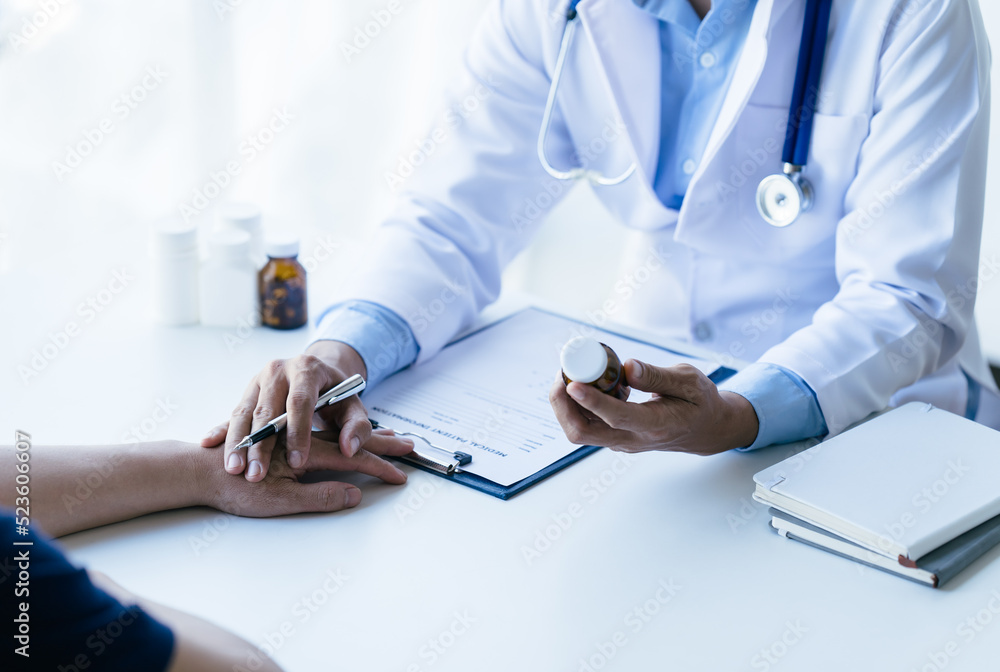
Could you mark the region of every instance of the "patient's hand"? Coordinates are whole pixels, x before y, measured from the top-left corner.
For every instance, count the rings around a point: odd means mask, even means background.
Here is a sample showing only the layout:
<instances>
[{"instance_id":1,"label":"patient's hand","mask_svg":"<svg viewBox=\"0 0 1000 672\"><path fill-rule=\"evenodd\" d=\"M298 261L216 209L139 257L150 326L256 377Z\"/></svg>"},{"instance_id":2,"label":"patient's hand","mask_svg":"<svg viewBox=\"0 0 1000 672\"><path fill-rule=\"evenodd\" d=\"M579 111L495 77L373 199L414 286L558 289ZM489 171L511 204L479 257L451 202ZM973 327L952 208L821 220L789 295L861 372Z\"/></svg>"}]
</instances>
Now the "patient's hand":
<instances>
[{"instance_id":1,"label":"patient's hand","mask_svg":"<svg viewBox=\"0 0 1000 672\"><path fill-rule=\"evenodd\" d=\"M328 512L356 506L361 500L361 491L353 485L336 481L301 483L298 478L311 471L355 471L374 476L389 484L404 484L407 476L393 464L383 459L380 455L401 455L410 452L413 447L412 441L396 437L389 430L375 430L363 448L351 457L344 455L338 446L338 432L313 432L308 460L303 467L293 468L288 465L283 433L279 438L272 455L270 468L261 482L249 483L242 475L227 473L217 468L217 458L209 457L205 461L206 490L204 503L225 512L248 517L266 517L305 512ZM205 456L211 456L215 450L204 450ZM225 437L224 424L218 430Z\"/></svg>"}]
</instances>

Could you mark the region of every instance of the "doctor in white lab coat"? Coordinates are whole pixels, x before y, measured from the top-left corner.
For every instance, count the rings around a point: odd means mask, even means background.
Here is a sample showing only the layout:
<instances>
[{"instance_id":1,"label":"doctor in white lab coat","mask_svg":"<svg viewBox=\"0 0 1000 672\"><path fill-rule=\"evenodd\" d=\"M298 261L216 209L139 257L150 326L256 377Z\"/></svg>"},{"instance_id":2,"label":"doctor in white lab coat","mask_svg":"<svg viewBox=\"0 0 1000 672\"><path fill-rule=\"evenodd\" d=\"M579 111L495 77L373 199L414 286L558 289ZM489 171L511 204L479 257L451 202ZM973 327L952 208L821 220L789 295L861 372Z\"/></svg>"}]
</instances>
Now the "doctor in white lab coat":
<instances>
[{"instance_id":1,"label":"doctor in white lab coat","mask_svg":"<svg viewBox=\"0 0 1000 672\"><path fill-rule=\"evenodd\" d=\"M635 173L617 186L595 186L595 193L622 224L636 231L633 257L621 260L623 271L644 264L653 249L664 263L614 317L665 335L682 336L727 356L780 367L805 382L830 435L884 407L919 399L1000 428L996 387L981 352L972 310L978 285L989 120L990 52L976 0L834 0L807 172L816 194L814 207L785 229L770 226L758 214L754 198L759 180L779 171L803 22L805 0L758 0L728 91L679 211L665 206L652 187L659 152L661 81L657 19L630 0L581 0L577 38L568 55L545 152L554 167L579 165L613 177L635 162ZM382 224L371 261L345 297L380 306L405 322L416 341L419 362L433 356L499 294L502 268L531 241L541 218L526 203L549 204L566 191L541 167L535 145L565 23L566 0L496 0L468 46L463 79L454 88L453 106L483 86L490 92L404 185L396 212ZM652 410L576 389L576 401L558 384L551 395L558 417L572 440L631 450L682 450L705 454L753 444L762 422L744 396L721 390L690 369L659 369L653 362L628 366L631 385L661 394ZM270 446L245 456L234 444L258 425L289 408L289 450L307 453L311 410L319 392L353 372L371 373L377 357L357 351L335 325L343 315L334 310L319 323L319 339L300 357L271 364L255 377L229 422L226 469L259 481L268 465ZM325 421L341 427L341 448L350 454L362 447L371 431L360 399L333 410ZM387 342L381 352L405 349L402 342ZM426 320L429 305L444 307Z\"/></svg>"}]
</instances>

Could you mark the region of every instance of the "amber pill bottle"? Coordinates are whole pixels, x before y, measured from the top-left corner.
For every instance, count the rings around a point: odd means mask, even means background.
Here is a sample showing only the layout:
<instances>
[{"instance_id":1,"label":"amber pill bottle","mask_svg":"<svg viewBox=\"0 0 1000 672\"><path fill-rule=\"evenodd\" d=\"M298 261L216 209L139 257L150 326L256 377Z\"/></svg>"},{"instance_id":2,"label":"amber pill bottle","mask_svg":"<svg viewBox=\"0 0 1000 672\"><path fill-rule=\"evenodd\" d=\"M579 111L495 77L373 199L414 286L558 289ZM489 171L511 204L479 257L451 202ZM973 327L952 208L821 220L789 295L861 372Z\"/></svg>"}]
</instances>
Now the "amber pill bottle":
<instances>
[{"instance_id":1,"label":"amber pill bottle","mask_svg":"<svg viewBox=\"0 0 1000 672\"><path fill-rule=\"evenodd\" d=\"M602 392L625 401L628 396L628 389L623 365L617 355L610 347L591 338L577 337L566 343L561 352L562 376L565 383L576 382L591 385Z\"/></svg>"},{"instance_id":2,"label":"amber pill bottle","mask_svg":"<svg viewBox=\"0 0 1000 672\"><path fill-rule=\"evenodd\" d=\"M308 320L307 310L306 271L297 258L300 243L296 237L268 237L265 242L265 248L268 258L267 262L258 274L258 285L262 326L279 329L294 329L305 325Z\"/></svg>"}]
</instances>

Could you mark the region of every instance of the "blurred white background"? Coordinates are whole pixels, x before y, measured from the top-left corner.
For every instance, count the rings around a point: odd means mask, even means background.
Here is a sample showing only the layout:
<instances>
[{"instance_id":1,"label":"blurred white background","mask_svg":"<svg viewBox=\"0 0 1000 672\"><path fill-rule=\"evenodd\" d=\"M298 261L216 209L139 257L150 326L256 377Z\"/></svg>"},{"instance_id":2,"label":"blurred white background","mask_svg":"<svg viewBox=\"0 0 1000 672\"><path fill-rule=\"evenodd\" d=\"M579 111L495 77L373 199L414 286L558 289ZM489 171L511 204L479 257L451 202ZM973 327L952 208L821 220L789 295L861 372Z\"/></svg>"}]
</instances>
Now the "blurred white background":
<instances>
[{"instance_id":1,"label":"blurred white background","mask_svg":"<svg viewBox=\"0 0 1000 672\"><path fill-rule=\"evenodd\" d=\"M259 330L251 347L231 349L222 331L151 329L146 321L146 238L149 222L184 205L231 161L242 161L242 169L216 200L251 200L263 208L266 226L293 230L301 236L303 257L334 246L336 254L316 266L310 277L310 306L314 315L351 269L367 233L391 207L392 195L385 178L430 128L444 88L459 66L463 48L488 0L395 0L398 13L351 59L343 49L389 0L0 0L0 382L0 445L18 428L36 434L36 444L118 442L167 437L193 439L228 415L249 378L271 357L295 354L304 345L306 334ZM77 556L169 605L193 609L256 641L281 613L244 585L230 569L213 576L212 600L186 575L189 534L200 533L203 513L189 513L135 562L127 538L145 534L142 524L76 542ZM617 269L571 261L564 243L589 237L588 254L607 255L624 243L625 230L606 216L587 187L579 187L553 214L533 246L508 270L507 286L532 291L573 311L595 309L611 292ZM749 651L790 608L723 553L708 553L706 568L730 580L711 581L712 599L684 602L681 639L719 623L718 604L734 602L735 590L746 591L753 613L729 637L727 656ZM713 495L692 520L710 529L750 504L732 494L769 458L765 453L700 466L700 476L677 478L682 492ZM391 611L399 622L433 623L426 599L389 600L408 588L409 575L385 570L398 556L372 552L381 600L371 603L364 589L345 597L344 628L370 607ZM107 286L114 272L125 268L135 280L29 385L19 371L77 315L78 306ZM426 542L419 525L401 532L379 506L331 522L339 529L322 543L361 539L361 555L397 539L400 552ZM283 520L263 525L248 546L235 534L213 549L262 562L303 533L305 521ZM565 565L551 564L520 583L532 595L552 594L550 604L604 604L579 588ZM1000 141L991 150L984 258L1000 257ZM1000 362L1000 283L999 276L983 286L978 312L992 361ZM833 606L809 623L817 631L870 639L869 649L900 658L877 625L864 633L844 629L840 607ZM928 618L926 609L902 614L911 636L937 648L952 610ZM600 617L569 624L543 603L537 614L587 643L606 636ZM247 137L261 132L278 108L293 118L251 161L239 150ZM643 574L617 571L613 556L568 542L563 557L607 558L611 589L641 579ZM112 127L72 171L57 175L52 164L67 161L67 148L95 135L104 121ZM385 643L384 629L363 627L343 647L355 656ZM281 656L299 669L317 669L319 652L305 644L286 647ZM394 661L417 649L424 626L406 631L389 656ZM985 0L982 8L995 41L1000 39L1000 2ZM616 531L621 522L609 498L590 516ZM514 624L525 596L514 592L498 612ZM792 590L793 613L809 613L815 592ZM753 562L771 564L770 578L794 576L794 571L750 550ZM341 616L331 610L321 631L317 619L308 635L326 639ZM648 556L649 534L635 531L640 546L620 546L635 557ZM662 494L661 482L627 494L626 503ZM427 507L452 520L451 500L441 496ZM982 646L967 653L973 667L992 653ZM678 527L663 538L678 547L689 542ZM572 479L548 496L569 498ZM475 586L462 599L494 598ZM157 407L172 407L165 421L152 422ZM666 559L676 571L688 571L689 562ZM538 508L538 524L549 524L549 508ZM204 230L212 225L209 210L197 219ZM305 576L289 576L290 586L304 586ZM502 504L525 509L538 499ZM175 352L189 353L192 361L174 362ZM956 609L955 593L938 596ZM478 515L471 506L458 517Z\"/></svg>"},{"instance_id":2,"label":"blurred white background","mask_svg":"<svg viewBox=\"0 0 1000 672\"><path fill-rule=\"evenodd\" d=\"M393 197L386 179L432 124L443 89L459 66L462 50L487 0L340 0L178 0L135 3L121 0L0 0L0 308L31 282L39 295L38 311L20 317L18 333L4 335L4 375L11 375L29 349L67 321L80 300L107 284L112 269L127 266L136 276L137 290L113 309L134 312L133 319L143 319L145 244L148 222L166 213L175 213L232 160L242 161L242 169L216 200L250 200L263 207L267 227L284 227L300 234L305 257L325 241L337 250L331 261L320 263L311 277L311 306L317 310L351 268L357 247L389 208ZM528 289L577 311L598 307L615 279L570 263L553 249L583 232L597 239L590 249L604 254L622 243L624 229L610 221L584 186L557 209L535 244L508 271L508 287ZM1000 362L1000 279L983 285L978 313L990 359ZM991 152L984 257L1000 256L1000 153L995 142ZM267 124L277 109L292 115L288 126L250 160L240 147ZM71 171L54 170L56 161L70 166L67 147L97 136L103 121L109 129ZM981 7L993 36L1000 36L1000 5L989 1ZM353 41L378 11L386 24L366 43ZM211 207L197 218L204 229L211 225ZM39 281L46 276L65 280L57 283Z\"/></svg>"}]
</instances>

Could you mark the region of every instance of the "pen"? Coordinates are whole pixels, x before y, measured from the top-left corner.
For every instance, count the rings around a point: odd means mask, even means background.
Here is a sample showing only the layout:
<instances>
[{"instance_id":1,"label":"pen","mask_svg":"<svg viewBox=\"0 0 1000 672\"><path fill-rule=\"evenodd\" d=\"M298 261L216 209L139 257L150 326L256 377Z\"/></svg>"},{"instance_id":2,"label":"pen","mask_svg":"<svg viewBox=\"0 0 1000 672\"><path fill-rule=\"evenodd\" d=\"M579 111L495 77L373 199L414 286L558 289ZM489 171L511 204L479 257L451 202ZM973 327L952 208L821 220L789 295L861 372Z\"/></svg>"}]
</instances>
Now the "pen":
<instances>
[{"instance_id":1,"label":"pen","mask_svg":"<svg viewBox=\"0 0 1000 672\"><path fill-rule=\"evenodd\" d=\"M359 393L365 389L367 383L361 375L355 374L329 390L320 396L314 408L314 412L318 411L325 406L333 404ZM236 446L236 450L250 447L284 429L287 423L287 412L270 421L256 431L247 436Z\"/></svg>"}]
</instances>

